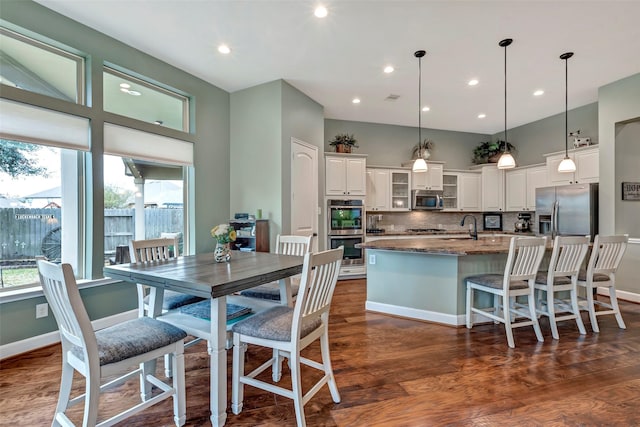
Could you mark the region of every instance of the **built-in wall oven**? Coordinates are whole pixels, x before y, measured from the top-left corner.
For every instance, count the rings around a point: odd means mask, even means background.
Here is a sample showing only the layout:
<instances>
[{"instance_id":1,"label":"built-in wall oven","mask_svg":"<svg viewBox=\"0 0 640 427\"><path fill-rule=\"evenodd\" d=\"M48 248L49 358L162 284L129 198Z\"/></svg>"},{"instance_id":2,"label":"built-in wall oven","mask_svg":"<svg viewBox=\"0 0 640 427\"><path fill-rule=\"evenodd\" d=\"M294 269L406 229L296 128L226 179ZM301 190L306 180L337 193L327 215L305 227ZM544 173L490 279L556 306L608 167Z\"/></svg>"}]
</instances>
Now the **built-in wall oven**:
<instances>
[{"instance_id":1,"label":"built-in wall oven","mask_svg":"<svg viewBox=\"0 0 640 427\"><path fill-rule=\"evenodd\" d=\"M364 242L364 222L365 215L364 204L364 200L358 199L329 199L327 202L327 214L328 222L327 226L328 234L328 249L333 249L344 246L343 265L364 264L363 254L363 250L355 246Z\"/></svg>"}]
</instances>

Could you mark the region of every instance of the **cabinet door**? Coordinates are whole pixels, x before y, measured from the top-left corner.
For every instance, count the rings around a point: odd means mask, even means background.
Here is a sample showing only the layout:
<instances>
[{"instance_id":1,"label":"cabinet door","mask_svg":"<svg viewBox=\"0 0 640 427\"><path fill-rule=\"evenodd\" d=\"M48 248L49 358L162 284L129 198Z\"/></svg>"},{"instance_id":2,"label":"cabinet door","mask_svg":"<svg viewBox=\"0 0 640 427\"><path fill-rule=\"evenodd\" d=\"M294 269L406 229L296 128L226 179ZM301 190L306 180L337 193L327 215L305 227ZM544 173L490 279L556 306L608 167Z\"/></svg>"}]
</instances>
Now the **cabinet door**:
<instances>
[{"instance_id":1,"label":"cabinet door","mask_svg":"<svg viewBox=\"0 0 640 427\"><path fill-rule=\"evenodd\" d=\"M547 157L547 164L548 184L551 186L556 186L570 184L574 183L575 181L574 173L562 173L558 172L558 167L561 162L564 158L564 154L560 155L556 155ZM570 157L574 158L573 157L570 153Z\"/></svg>"},{"instance_id":2,"label":"cabinet door","mask_svg":"<svg viewBox=\"0 0 640 427\"><path fill-rule=\"evenodd\" d=\"M366 160L363 158L346 158L346 195L355 195L366 196Z\"/></svg>"},{"instance_id":3,"label":"cabinet door","mask_svg":"<svg viewBox=\"0 0 640 427\"><path fill-rule=\"evenodd\" d=\"M390 192L389 207L391 211L406 211L410 210L410 182L411 172L407 170L389 170L390 185L389 194Z\"/></svg>"},{"instance_id":4,"label":"cabinet door","mask_svg":"<svg viewBox=\"0 0 640 427\"><path fill-rule=\"evenodd\" d=\"M366 198L367 202L367 209L371 211L383 211L388 210L389 206L388 202L390 197L389 194L389 171L386 169L367 169L367 194Z\"/></svg>"},{"instance_id":5,"label":"cabinet door","mask_svg":"<svg viewBox=\"0 0 640 427\"><path fill-rule=\"evenodd\" d=\"M439 164L429 163L428 165L428 169L427 173L428 177L427 188L429 190L436 190L443 191L443 165Z\"/></svg>"},{"instance_id":6,"label":"cabinet door","mask_svg":"<svg viewBox=\"0 0 640 427\"><path fill-rule=\"evenodd\" d=\"M346 195L346 175L345 171L346 165L346 159L337 157L326 157L325 166L325 193L328 195Z\"/></svg>"},{"instance_id":7,"label":"cabinet door","mask_svg":"<svg viewBox=\"0 0 640 427\"><path fill-rule=\"evenodd\" d=\"M525 170L517 170L507 171L505 175L506 185L506 211L516 211L525 210L527 203L527 174Z\"/></svg>"},{"instance_id":8,"label":"cabinet door","mask_svg":"<svg viewBox=\"0 0 640 427\"><path fill-rule=\"evenodd\" d=\"M597 147L596 149L576 152L574 157L576 165L575 182L580 183L590 183L599 181L599 152Z\"/></svg>"},{"instance_id":9,"label":"cabinet door","mask_svg":"<svg viewBox=\"0 0 640 427\"><path fill-rule=\"evenodd\" d=\"M427 184L429 180L428 172L412 172L411 186L412 190L424 190L427 188Z\"/></svg>"},{"instance_id":10,"label":"cabinet door","mask_svg":"<svg viewBox=\"0 0 640 427\"><path fill-rule=\"evenodd\" d=\"M525 210L529 210L534 211L536 207L536 189L542 187L548 186L547 179L547 170L545 166L536 167L527 169L526 180L526 203Z\"/></svg>"},{"instance_id":11,"label":"cabinet door","mask_svg":"<svg viewBox=\"0 0 640 427\"><path fill-rule=\"evenodd\" d=\"M473 173L461 173L458 177L458 201L459 209L465 211L481 211L481 175Z\"/></svg>"},{"instance_id":12,"label":"cabinet door","mask_svg":"<svg viewBox=\"0 0 640 427\"><path fill-rule=\"evenodd\" d=\"M458 174L454 174L448 173L443 175L443 196L444 202L443 204L444 210L458 210L458 187Z\"/></svg>"},{"instance_id":13,"label":"cabinet door","mask_svg":"<svg viewBox=\"0 0 640 427\"><path fill-rule=\"evenodd\" d=\"M490 165L482 168L482 211L504 211L504 171L499 169L494 165Z\"/></svg>"}]
</instances>

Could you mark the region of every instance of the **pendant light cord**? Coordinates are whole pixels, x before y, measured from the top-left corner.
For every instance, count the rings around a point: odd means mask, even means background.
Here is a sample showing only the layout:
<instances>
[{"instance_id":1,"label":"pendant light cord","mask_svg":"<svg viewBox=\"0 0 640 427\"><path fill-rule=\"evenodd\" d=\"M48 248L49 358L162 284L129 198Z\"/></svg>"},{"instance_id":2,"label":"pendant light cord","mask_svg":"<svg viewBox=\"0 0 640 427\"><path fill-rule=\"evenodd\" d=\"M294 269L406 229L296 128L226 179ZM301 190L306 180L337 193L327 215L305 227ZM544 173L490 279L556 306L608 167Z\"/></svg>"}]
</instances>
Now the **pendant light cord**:
<instances>
[{"instance_id":1,"label":"pendant light cord","mask_svg":"<svg viewBox=\"0 0 640 427\"><path fill-rule=\"evenodd\" d=\"M507 49L508 43L504 47L504 143L505 145L504 150L506 154L508 145L507 140Z\"/></svg>"},{"instance_id":2,"label":"pendant light cord","mask_svg":"<svg viewBox=\"0 0 640 427\"><path fill-rule=\"evenodd\" d=\"M419 57L419 82L418 87L419 85L418 102L418 115L419 141L418 145L419 149L419 157L423 158L422 157L422 149L421 144L422 140L421 135L421 65L422 57Z\"/></svg>"},{"instance_id":3,"label":"pendant light cord","mask_svg":"<svg viewBox=\"0 0 640 427\"><path fill-rule=\"evenodd\" d=\"M565 114L565 157L568 157L568 57L565 57Z\"/></svg>"}]
</instances>

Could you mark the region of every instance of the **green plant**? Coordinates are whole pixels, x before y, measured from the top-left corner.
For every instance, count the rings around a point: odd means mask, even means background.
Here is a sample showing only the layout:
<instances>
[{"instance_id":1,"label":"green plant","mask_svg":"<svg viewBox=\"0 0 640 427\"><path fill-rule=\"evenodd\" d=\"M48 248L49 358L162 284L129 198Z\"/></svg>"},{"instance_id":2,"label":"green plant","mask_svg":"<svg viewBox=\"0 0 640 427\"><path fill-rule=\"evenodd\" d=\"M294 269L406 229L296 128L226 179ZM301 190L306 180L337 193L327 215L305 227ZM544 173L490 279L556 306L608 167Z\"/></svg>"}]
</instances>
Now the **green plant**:
<instances>
[{"instance_id":1,"label":"green plant","mask_svg":"<svg viewBox=\"0 0 640 427\"><path fill-rule=\"evenodd\" d=\"M504 151L505 147L505 141L488 141L482 142L473 150L473 157L472 162L475 164L480 164L489 163L491 158ZM515 150L515 146L507 142L507 148L512 154Z\"/></svg>"},{"instance_id":2,"label":"green plant","mask_svg":"<svg viewBox=\"0 0 640 427\"><path fill-rule=\"evenodd\" d=\"M420 142L414 146L412 153L412 159L417 159L420 155L425 159L429 157L428 152L434 148L434 142L430 140L426 139L424 141ZM427 153L427 155L424 154Z\"/></svg>"},{"instance_id":3,"label":"green plant","mask_svg":"<svg viewBox=\"0 0 640 427\"><path fill-rule=\"evenodd\" d=\"M357 140L355 139L353 134L352 134L342 133L344 134L339 134L335 136L332 140L328 141L331 146L343 145L351 147L358 147L357 142Z\"/></svg>"}]
</instances>

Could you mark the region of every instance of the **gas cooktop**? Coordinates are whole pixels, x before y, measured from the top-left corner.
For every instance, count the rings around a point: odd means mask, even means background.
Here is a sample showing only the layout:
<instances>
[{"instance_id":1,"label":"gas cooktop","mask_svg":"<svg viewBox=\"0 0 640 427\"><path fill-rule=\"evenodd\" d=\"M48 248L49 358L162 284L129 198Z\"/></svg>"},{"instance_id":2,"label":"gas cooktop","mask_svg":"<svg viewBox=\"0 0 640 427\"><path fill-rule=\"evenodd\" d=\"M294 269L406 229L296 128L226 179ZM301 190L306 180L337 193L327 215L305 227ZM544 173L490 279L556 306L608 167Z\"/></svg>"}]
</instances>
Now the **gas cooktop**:
<instances>
[{"instance_id":1,"label":"gas cooktop","mask_svg":"<svg viewBox=\"0 0 640 427\"><path fill-rule=\"evenodd\" d=\"M406 231L413 232L442 232L446 231L445 229L433 228L411 228L406 230Z\"/></svg>"}]
</instances>

